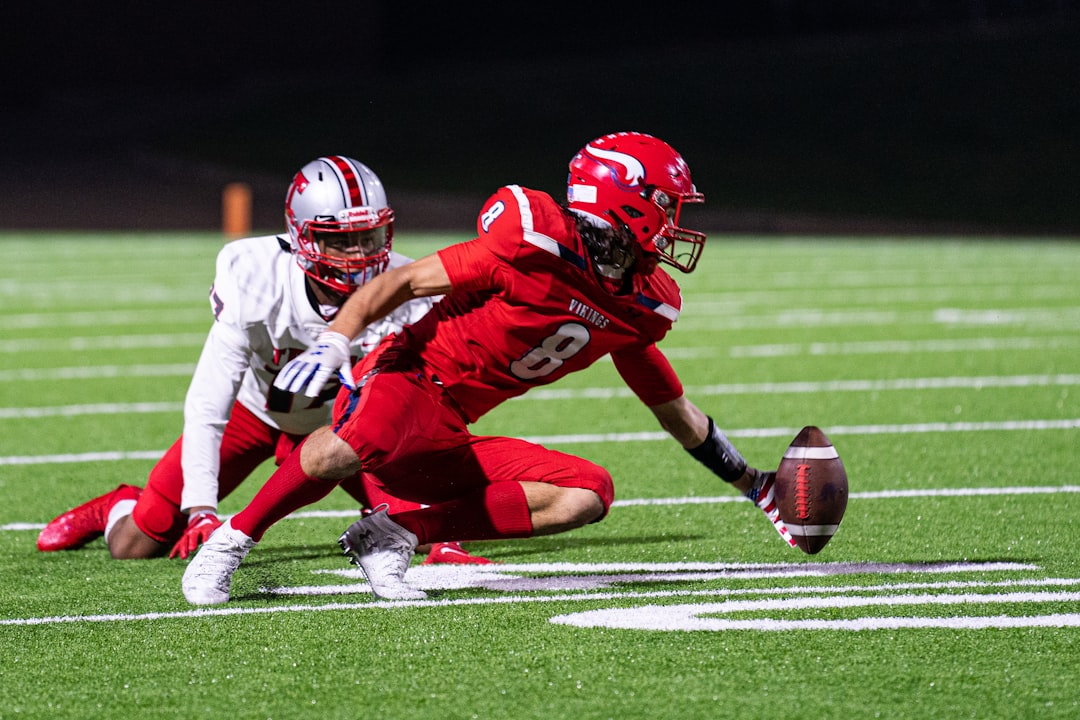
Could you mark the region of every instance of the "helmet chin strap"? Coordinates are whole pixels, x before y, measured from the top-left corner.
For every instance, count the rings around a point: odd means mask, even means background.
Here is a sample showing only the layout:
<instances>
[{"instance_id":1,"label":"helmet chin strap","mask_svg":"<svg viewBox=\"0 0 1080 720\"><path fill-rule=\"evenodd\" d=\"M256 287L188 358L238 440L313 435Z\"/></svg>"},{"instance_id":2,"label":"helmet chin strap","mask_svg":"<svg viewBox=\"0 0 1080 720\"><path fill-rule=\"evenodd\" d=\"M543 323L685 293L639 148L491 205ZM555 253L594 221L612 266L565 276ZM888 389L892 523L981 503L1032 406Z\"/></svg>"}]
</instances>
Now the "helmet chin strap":
<instances>
[{"instance_id":1,"label":"helmet chin strap","mask_svg":"<svg viewBox=\"0 0 1080 720\"><path fill-rule=\"evenodd\" d=\"M603 288L612 295L619 295L627 291L630 286L629 280L631 275L631 267L603 264L593 260L592 263L597 278Z\"/></svg>"},{"instance_id":2,"label":"helmet chin strap","mask_svg":"<svg viewBox=\"0 0 1080 720\"><path fill-rule=\"evenodd\" d=\"M626 272L626 267L600 263L594 260L593 265L596 272L604 278L612 280L622 280Z\"/></svg>"},{"instance_id":3,"label":"helmet chin strap","mask_svg":"<svg viewBox=\"0 0 1080 720\"><path fill-rule=\"evenodd\" d=\"M615 249L593 255L590 248L590 261L597 278L605 289L612 294L618 294L624 291L627 285L627 281L638 259L637 254L637 246L633 245L634 251L628 253L621 249ZM615 226L611 220L575 209L570 209L571 213L590 226L610 231Z\"/></svg>"},{"instance_id":4,"label":"helmet chin strap","mask_svg":"<svg viewBox=\"0 0 1080 720\"><path fill-rule=\"evenodd\" d=\"M348 296L339 294L332 289L323 285L308 274L306 286L307 294L310 303L324 320L332 321Z\"/></svg>"}]
</instances>

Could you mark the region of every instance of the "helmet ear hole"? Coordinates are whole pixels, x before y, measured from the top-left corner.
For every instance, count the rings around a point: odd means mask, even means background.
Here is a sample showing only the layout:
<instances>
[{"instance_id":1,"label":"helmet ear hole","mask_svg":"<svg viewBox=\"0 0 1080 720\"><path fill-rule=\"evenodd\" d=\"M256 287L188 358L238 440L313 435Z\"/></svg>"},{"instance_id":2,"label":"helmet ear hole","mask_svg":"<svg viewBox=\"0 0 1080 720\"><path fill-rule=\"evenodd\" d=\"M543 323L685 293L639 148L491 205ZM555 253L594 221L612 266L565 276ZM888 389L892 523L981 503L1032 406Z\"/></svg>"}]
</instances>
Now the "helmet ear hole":
<instances>
[{"instance_id":1,"label":"helmet ear hole","mask_svg":"<svg viewBox=\"0 0 1080 720\"><path fill-rule=\"evenodd\" d=\"M611 209L606 214L610 217L612 226L618 231L633 237L634 233L633 229L630 225L627 220L623 219L615 210Z\"/></svg>"}]
</instances>

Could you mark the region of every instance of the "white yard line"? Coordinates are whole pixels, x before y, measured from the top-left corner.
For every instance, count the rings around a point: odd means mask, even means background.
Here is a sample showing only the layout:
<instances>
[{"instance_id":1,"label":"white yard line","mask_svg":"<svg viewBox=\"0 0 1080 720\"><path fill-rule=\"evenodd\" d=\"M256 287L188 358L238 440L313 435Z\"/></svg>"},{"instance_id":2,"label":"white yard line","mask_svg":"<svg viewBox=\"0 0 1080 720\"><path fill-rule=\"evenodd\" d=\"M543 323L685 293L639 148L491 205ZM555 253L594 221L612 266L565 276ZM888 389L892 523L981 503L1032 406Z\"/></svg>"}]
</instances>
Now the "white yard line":
<instances>
[{"instance_id":1,"label":"white yard line","mask_svg":"<svg viewBox=\"0 0 1080 720\"><path fill-rule=\"evenodd\" d=\"M762 383L736 383L687 386L686 393L689 397L752 394L800 394L826 392L867 392L913 390L1008 388L1048 386L1074 386L1080 384L1080 374L1041 374L1033 375L909 378L881 380L850 380ZM549 400L627 398L635 396L627 386L595 388L540 388L513 399L513 402Z\"/></svg>"},{"instance_id":2,"label":"white yard line","mask_svg":"<svg viewBox=\"0 0 1080 720\"><path fill-rule=\"evenodd\" d=\"M405 608L435 608L494 605L587 602L621 603L630 600L725 598L755 596L753 600L732 599L705 604L646 606L649 613L641 613L642 606L595 610L553 617L551 622L589 627L631 627L648 630L698 630L875 629L879 627L953 627L959 629L978 629L994 627L1074 627L1080 624L1080 614L995 617L957 614L958 610L980 605L1076 602L1080 593L1051 589L1079 585L1080 580L1069 578L1034 578L993 581L898 582L861 585L757 588L716 588L704 590L612 591L587 590L546 594L506 594L494 597L392 601L367 600L363 602L285 605L257 607L234 606L136 614L120 613L76 616L69 615L0 619L0 626L25 626L82 623L117 623L294 612L389 611ZM948 618L879 618L880 625L865 617L852 621L836 620L820 627L801 626L808 621L763 619L752 621L761 625L743 627L714 617L719 627L702 626L701 613L719 614L749 610L783 612L793 608L899 607L908 605L948 607ZM436 567L429 573L436 576L452 572L473 576L499 572L498 566L458 566L450 568ZM610 581L619 582L618 570L601 564L576 565L571 572L609 576ZM952 592L965 589L1026 587L1048 588L1042 591L996 593ZM998 572L1016 567L993 568L984 563L966 567L958 562L948 572ZM422 578L431 569L420 566L410 569L410 580ZM932 592L876 595L858 595L854 593L888 593L923 589ZM926 572L926 568L897 569L888 574ZM732 569L730 564L712 564L717 573ZM361 586L347 586L344 592L366 593ZM830 576L828 563L822 564L819 576ZM678 570L673 568L673 581L678 581Z\"/></svg>"},{"instance_id":3,"label":"white yard line","mask_svg":"<svg viewBox=\"0 0 1080 720\"><path fill-rule=\"evenodd\" d=\"M834 343L785 343L750 345L694 347L664 346L664 352L671 360L714 359L718 357L747 358L804 356L841 356L886 354L891 355L910 354L1056 350L1080 347L1080 335L1003 338L994 337L936 340L873 341ZM0 352L63 352L90 349L98 350L142 348L197 347L206 339L204 334L119 336L106 338L85 337L62 339L7 339ZM194 363L176 364L101 365L48 368L21 368L0 370L0 382L46 381L134 376L188 376L194 371ZM611 362L606 356L601 362Z\"/></svg>"},{"instance_id":4,"label":"white yard line","mask_svg":"<svg viewBox=\"0 0 1080 720\"><path fill-rule=\"evenodd\" d=\"M955 422L838 426L828 426L829 436L971 432L998 432L1064 430L1080 429L1080 418L1064 419L1020 420L985 422ZM107 451L48 455L0 456L0 466L102 462L157 459L165 450L144 450L140 451ZM545 445L670 441L670 435L661 431L640 431L642 432L522 436L525 440ZM728 437L792 437L802 428L788 427L735 429L727 431Z\"/></svg>"},{"instance_id":5,"label":"white yard line","mask_svg":"<svg viewBox=\"0 0 1080 720\"><path fill-rule=\"evenodd\" d=\"M0 346L0 353L55 352L75 352L91 350L135 349L152 348L201 347L206 340L206 332L193 333L86 336L48 338L19 338L6 340Z\"/></svg>"},{"instance_id":6,"label":"white yard line","mask_svg":"<svg viewBox=\"0 0 1080 720\"><path fill-rule=\"evenodd\" d=\"M25 419L49 417L66 417L88 415L111 415L183 412L183 402L149 402L88 404L57 406L0 408L0 419Z\"/></svg>"},{"instance_id":7,"label":"white yard line","mask_svg":"<svg viewBox=\"0 0 1080 720\"><path fill-rule=\"evenodd\" d=\"M725 353L734 358L810 356L899 355L918 354L1056 350L1080 347L1080 335L1043 337L1013 337L1007 338L993 337L931 340L897 340L830 343L823 342L803 343L784 343L760 345L734 346L727 349ZM672 352L664 351L674 360L693 353L695 357L716 357L723 353L705 354L710 349L696 348L676 349Z\"/></svg>"},{"instance_id":8,"label":"white yard line","mask_svg":"<svg viewBox=\"0 0 1080 720\"><path fill-rule=\"evenodd\" d=\"M82 366L51 368L29 368L6 370L0 370L0 382L20 382L78 380L108 378L190 376L194 371L195 363L178 363L173 364L106 365L100 366Z\"/></svg>"},{"instance_id":9,"label":"white yard line","mask_svg":"<svg viewBox=\"0 0 1080 720\"><path fill-rule=\"evenodd\" d=\"M947 307L951 304L1008 305L1015 306L1028 302L1074 300L1078 297L1075 283L1059 282L1019 284L995 283L930 285L918 284L887 284L871 281L860 286L832 286L814 289L813 301L821 307L837 306L862 307L915 305L921 307L931 304ZM795 301L803 302L808 298L804 281L788 287L771 286L766 290L755 290L740 286L737 291L723 292L704 290L688 290L683 293L684 307L694 314L742 313L752 308L767 309L782 301L786 306Z\"/></svg>"},{"instance_id":10,"label":"white yard line","mask_svg":"<svg viewBox=\"0 0 1080 720\"><path fill-rule=\"evenodd\" d=\"M1018 388L1080 385L1080 375L1072 374L1037 375L907 378L884 380L847 380L770 383L738 383L692 386L685 388L689 396L713 396L755 394L802 394L824 392L863 392L956 389ZM182 411L183 402L163 402L105 403L57 406L0 408L0 419L22 419L63 416L161 413ZM626 386L566 389L542 388L512 399L513 402L584 399L632 398L634 394Z\"/></svg>"},{"instance_id":11,"label":"white yard line","mask_svg":"<svg viewBox=\"0 0 1080 720\"><path fill-rule=\"evenodd\" d=\"M197 308L167 309L153 308L118 310L79 311L47 313L25 313L0 316L0 329L7 330L42 328L122 326L128 326L140 324L155 327L201 322L209 324L212 316L208 305ZM192 296L188 295L183 300L190 300Z\"/></svg>"},{"instance_id":12,"label":"white yard line","mask_svg":"<svg viewBox=\"0 0 1080 720\"><path fill-rule=\"evenodd\" d=\"M991 488L987 487L965 488L936 488L853 492L848 496L852 500L867 500L915 498L951 497L1009 496L1068 494L1080 494L1080 485L1063 485L1059 486L1018 486ZM747 501L743 496L736 494L717 496L704 496L624 499L614 501L611 507L654 507L735 503ZM352 518L359 516L356 509L339 510L301 510L288 515L285 520ZM44 527L44 523L18 522L0 525L0 532L11 531L39 531Z\"/></svg>"},{"instance_id":13,"label":"white yard line","mask_svg":"<svg viewBox=\"0 0 1080 720\"><path fill-rule=\"evenodd\" d=\"M929 433L1060 430L1071 430L1080 428L1080 418L1061 419L993 421L989 422L944 422L897 424L875 424L844 426L837 425L827 427L829 437L847 435L916 434ZM644 431L640 432L553 435L545 436L524 436L525 440L547 445L590 443L657 441L670 440L670 435L661 431ZM725 431L729 437L745 437L760 438L793 436L802 428L790 427L735 429Z\"/></svg>"},{"instance_id":14,"label":"white yard line","mask_svg":"<svg viewBox=\"0 0 1080 720\"><path fill-rule=\"evenodd\" d=\"M676 328L693 330L796 329L833 327L930 326L973 326L1048 328L1060 330L1080 328L1080 307L1071 306L1032 308L983 308L976 310L961 310L954 308L941 308L921 310L863 309L858 310L809 308L777 312L714 314L695 313L688 305Z\"/></svg>"}]
</instances>

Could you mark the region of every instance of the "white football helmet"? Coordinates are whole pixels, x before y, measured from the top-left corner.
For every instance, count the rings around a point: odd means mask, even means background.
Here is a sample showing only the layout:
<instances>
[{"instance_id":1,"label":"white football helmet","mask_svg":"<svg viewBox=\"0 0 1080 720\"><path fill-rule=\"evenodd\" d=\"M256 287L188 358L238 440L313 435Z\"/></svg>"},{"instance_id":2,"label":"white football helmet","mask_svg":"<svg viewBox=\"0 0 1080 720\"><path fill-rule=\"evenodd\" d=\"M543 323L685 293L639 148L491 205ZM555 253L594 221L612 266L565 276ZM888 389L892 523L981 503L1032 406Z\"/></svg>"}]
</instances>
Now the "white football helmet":
<instances>
[{"instance_id":1,"label":"white football helmet","mask_svg":"<svg viewBox=\"0 0 1080 720\"><path fill-rule=\"evenodd\" d=\"M337 293L349 294L386 268L389 262L392 242L394 216L381 181L371 169L356 160L342 156L323 156L305 165L294 177L286 196L285 217L293 251L301 268L313 279Z\"/></svg>"}]
</instances>

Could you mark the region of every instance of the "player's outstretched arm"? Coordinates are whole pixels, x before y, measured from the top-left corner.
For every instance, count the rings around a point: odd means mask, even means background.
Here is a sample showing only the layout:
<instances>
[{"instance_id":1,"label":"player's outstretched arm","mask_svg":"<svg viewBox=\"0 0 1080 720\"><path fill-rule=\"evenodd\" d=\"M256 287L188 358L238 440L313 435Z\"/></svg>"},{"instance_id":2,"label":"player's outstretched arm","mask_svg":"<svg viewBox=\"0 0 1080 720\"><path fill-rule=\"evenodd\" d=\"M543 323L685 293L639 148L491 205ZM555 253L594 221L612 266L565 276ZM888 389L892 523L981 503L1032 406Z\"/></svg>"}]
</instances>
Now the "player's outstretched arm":
<instances>
[{"instance_id":1,"label":"player's outstretched arm","mask_svg":"<svg viewBox=\"0 0 1080 720\"><path fill-rule=\"evenodd\" d=\"M743 494L751 490L758 471L749 467L744 459L710 417L684 395L681 384L667 359L653 342L611 354L612 358L621 376L653 413L662 427L694 457L715 474ZM660 401L663 397L673 397L678 393L674 400Z\"/></svg>"},{"instance_id":2,"label":"player's outstretched arm","mask_svg":"<svg viewBox=\"0 0 1080 720\"><path fill-rule=\"evenodd\" d=\"M763 471L749 466L745 460L722 431L717 427L714 421L685 397L681 396L673 401L650 408L665 429L696 459L752 501L764 512L784 541L794 548L795 543L786 525L780 518L774 495L775 473Z\"/></svg>"},{"instance_id":3,"label":"player's outstretched arm","mask_svg":"<svg viewBox=\"0 0 1080 720\"><path fill-rule=\"evenodd\" d=\"M420 297L428 297L447 293L451 290L449 278L438 255L432 254L416 261L380 274L353 293L342 307L328 329L341 334L352 340L367 326L389 314L409 300Z\"/></svg>"},{"instance_id":4,"label":"player's outstretched arm","mask_svg":"<svg viewBox=\"0 0 1080 720\"><path fill-rule=\"evenodd\" d=\"M710 417L683 395L673 401L650 407L662 427L670 434L692 455L722 479L732 484L741 492L748 490L754 473L749 472L746 461Z\"/></svg>"},{"instance_id":5,"label":"player's outstretched arm","mask_svg":"<svg viewBox=\"0 0 1080 720\"><path fill-rule=\"evenodd\" d=\"M275 387L293 393L303 392L307 397L316 397L331 377L337 373L344 385L352 388L351 365L351 342L369 325L384 317L409 300L416 298L445 294L450 291L450 281L438 255L431 255L414 262L385 272L375 277L350 296L326 331L320 334L315 344L283 367L274 382Z\"/></svg>"}]
</instances>

